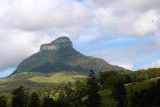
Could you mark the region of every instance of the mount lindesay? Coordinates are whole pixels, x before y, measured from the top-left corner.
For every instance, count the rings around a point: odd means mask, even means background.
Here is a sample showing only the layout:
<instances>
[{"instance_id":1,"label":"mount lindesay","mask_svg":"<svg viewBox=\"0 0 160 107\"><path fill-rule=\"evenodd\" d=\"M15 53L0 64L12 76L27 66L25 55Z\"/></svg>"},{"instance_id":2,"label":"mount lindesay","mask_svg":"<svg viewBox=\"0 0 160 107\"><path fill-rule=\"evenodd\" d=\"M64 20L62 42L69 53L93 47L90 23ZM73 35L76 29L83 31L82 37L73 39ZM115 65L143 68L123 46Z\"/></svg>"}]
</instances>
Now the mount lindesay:
<instances>
[{"instance_id":1,"label":"mount lindesay","mask_svg":"<svg viewBox=\"0 0 160 107\"><path fill-rule=\"evenodd\" d=\"M16 70L13 74L25 72L34 72L49 73L61 71L71 71L82 72L84 73L92 69L96 71L106 71L113 70L118 72L122 72L126 70L124 68L112 65L104 61L103 59L86 56L82 54L74 49L72 43L68 37L60 37L48 44L45 44L41 45L40 50L39 52L31 56L20 63Z\"/></svg>"}]
</instances>

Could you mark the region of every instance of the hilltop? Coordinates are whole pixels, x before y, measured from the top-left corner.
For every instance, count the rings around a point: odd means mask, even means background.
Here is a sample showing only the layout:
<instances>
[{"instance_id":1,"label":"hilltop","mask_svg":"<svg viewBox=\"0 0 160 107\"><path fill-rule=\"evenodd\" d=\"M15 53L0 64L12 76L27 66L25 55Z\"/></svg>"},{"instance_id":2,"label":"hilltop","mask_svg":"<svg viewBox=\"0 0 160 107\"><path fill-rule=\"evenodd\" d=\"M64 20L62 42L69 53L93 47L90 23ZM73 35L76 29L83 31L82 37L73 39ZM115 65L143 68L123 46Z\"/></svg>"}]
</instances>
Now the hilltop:
<instances>
[{"instance_id":1,"label":"hilltop","mask_svg":"<svg viewBox=\"0 0 160 107\"><path fill-rule=\"evenodd\" d=\"M46 44L42 44L40 47L40 51L37 53L36 53L23 61L18 66L16 70L13 74L15 74L25 72L32 72L51 73L61 71L72 71L84 73L88 73L89 70L92 69L98 72L99 71L108 71L113 70L118 72L122 72L127 70L121 67L112 65L108 63L104 60L102 59L89 56L86 56L74 49L72 43L68 37L63 36L56 39L50 43Z\"/></svg>"}]
</instances>

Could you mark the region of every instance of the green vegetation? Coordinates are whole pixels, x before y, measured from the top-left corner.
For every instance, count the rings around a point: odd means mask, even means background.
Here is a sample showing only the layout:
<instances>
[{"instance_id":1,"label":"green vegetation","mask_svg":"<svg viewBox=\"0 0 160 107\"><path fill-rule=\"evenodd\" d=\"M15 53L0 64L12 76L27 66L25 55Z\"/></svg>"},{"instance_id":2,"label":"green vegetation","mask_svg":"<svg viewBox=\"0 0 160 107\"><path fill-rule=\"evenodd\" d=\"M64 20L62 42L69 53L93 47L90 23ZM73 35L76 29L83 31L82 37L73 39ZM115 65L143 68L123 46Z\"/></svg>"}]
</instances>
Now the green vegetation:
<instances>
[{"instance_id":1,"label":"green vegetation","mask_svg":"<svg viewBox=\"0 0 160 107\"><path fill-rule=\"evenodd\" d=\"M105 107L116 107L118 103L117 100L116 102L112 96L112 91L109 89L105 89L101 91L99 91L99 93L102 99L102 103L104 106Z\"/></svg>"},{"instance_id":2,"label":"green vegetation","mask_svg":"<svg viewBox=\"0 0 160 107\"><path fill-rule=\"evenodd\" d=\"M24 88L25 87L21 86L20 87L13 91L12 94L13 95L12 102L12 107L27 107L28 106L28 102L27 95L26 96Z\"/></svg>"},{"instance_id":3,"label":"green vegetation","mask_svg":"<svg viewBox=\"0 0 160 107\"><path fill-rule=\"evenodd\" d=\"M117 107L127 107L127 94L126 89L123 83L121 82L117 82L119 83L116 83L113 89L113 93L112 91L113 95L112 93L113 97L113 99L114 97L116 101L117 99L118 103Z\"/></svg>"},{"instance_id":4,"label":"green vegetation","mask_svg":"<svg viewBox=\"0 0 160 107\"><path fill-rule=\"evenodd\" d=\"M128 91L131 90L135 92L135 91L139 92L143 90L148 89L156 84L158 79L160 79L158 76L157 78L155 78L143 81L144 82L138 82L126 84L124 85L126 86Z\"/></svg>"},{"instance_id":5,"label":"green vegetation","mask_svg":"<svg viewBox=\"0 0 160 107\"><path fill-rule=\"evenodd\" d=\"M140 70L133 72L128 72L128 73L130 76L132 80L132 82L139 82L150 79L160 77L160 68L149 68L151 69L144 70Z\"/></svg>"},{"instance_id":6,"label":"green vegetation","mask_svg":"<svg viewBox=\"0 0 160 107\"><path fill-rule=\"evenodd\" d=\"M51 73L47 74L41 73L35 72L37 73L30 72L26 72L15 74L11 76L6 78L0 79L0 93L6 92L10 92L14 89L18 87L23 85L26 89L27 90L34 89L32 88L49 87L56 85L54 84L65 82L75 82L77 80L81 80L86 79L87 76L83 74L78 73L69 71L62 71L64 72Z\"/></svg>"},{"instance_id":7,"label":"green vegetation","mask_svg":"<svg viewBox=\"0 0 160 107\"><path fill-rule=\"evenodd\" d=\"M137 91L132 94L131 99L131 107L159 107L160 105L160 101L159 103L160 97L160 89L159 91L160 87L160 80L158 80L156 84L154 85L156 86L153 86L146 90L141 90L143 91L137 92Z\"/></svg>"},{"instance_id":8,"label":"green vegetation","mask_svg":"<svg viewBox=\"0 0 160 107\"><path fill-rule=\"evenodd\" d=\"M159 82L157 81L160 77L159 78L160 70L158 69L150 69L141 71L129 72L120 74L114 71L100 72L99 74L93 75L88 77L82 74L76 72L66 71L46 74L42 73L27 73L15 74L7 78L1 79L2 83L1 89L7 89L6 87L10 88L8 91L4 90L1 90L0 98L0 102L4 102L6 98L7 106L11 106L13 102L14 97L18 95L12 94L14 95L8 94L13 90L20 90L16 89L20 84L24 85L25 89L25 93L22 95L26 95L27 103L28 107L32 105L37 101L36 105L40 104L40 106L45 107L50 105L54 105L56 107L90 107L88 102L92 102L101 101L101 107L148 107L145 105L150 105L149 107L159 106L158 100L159 98ZM98 100L100 96L100 100L93 101L88 99L95 98L99 94ZM148 100L150 96L152 98L149 102ZM137 75L139 75L135 78L132 78ZM147 96L145 100L144 95ZM151 93L154 91L156 93ZM95 103L91 105L96 105ZM9 87L12 86L12 88Z\"/></svg>"},{"instance_id":9,"label":"green vegetation","mask_svg":"<svg viewBox=\"0 0 160 107\"><path fill-rule=\"evenodd\" d=\"M79 80L86 79L87 76L79 74L80 73L72 72L59 72L55 73L52 75L48 77L44 76L35 76L31 78L28 79L31 81L41 83L47 82L48 83L56 83L71 82L76 82L74 81Z\"/></svg>"},{"instance_id":10,"label":"green vegetation","mask_svg":"<svg viewBox=\"0 0 160 107\"><path fill-rule=\"evenodd\" d=\"M53 50L48 50L43 46L41 51L31 56L25 60L20 64L15 72L10 76L6 78L0 79L0 107L36 107L34 106L43 107L160 107L160 90L160 68L155 68L144 70L140 70L133 72L129 72L123 68L116 66L111 65L104 61L103 59L90 57L84 55L76 51L72 46L71 41L67 38L68 45L65 46L67 40L63 40L65 37L52 42L51 44L47 44L47 46L55 45L59 47ZM87 73L89 73L89 69L91 71L87 79ZM95 69L94 73L91 69Z\"/></svg>"},{"instance_id":11,"label":"green vegetation","mask_svg":"<svg viewBox=\"0 0 160 107\"><path fill-rule=\"evenodd\" d=\"M118 72L122 72L127 70L121 67L115 66L114 66L108 63L104 60L103 59L86 56L77 51L71 46L70 45L72 44L68 37L67 39L68 43L64 42L67 40L61 40L66 38L58 38L50 44L46 45L49 46L58 46L59 48L51 50L44 50L37 53L24 60L17 68L15 72L12 74L15 74L23 72L33 72L50 73L62 71L73 71L87 73L90 69L94 69L98 74L98 71L108 71L113 70ZM69 43L69 46L66 44ZM43 44L42 46L44 46Z\"/></svg>"},{"instance_id":12,"label":"green vegetation","mask_svg":"<svg viewBox=\"0 0 160 107\"><path fill-rule=\"evenodd\" d=\"M101 99L99 93L98 94L99 89L98 82L96 78L95 74L92 69L91 71L90 69L90 73L87 79L87 90L88 96L86 102L87 100L87 107L101 107L102 103L101 105Z\"/></svg>"},{"instance_id":13,"label":"green vegetation","mask_svg":"<svg viewBox=\"0 0 160 107\"><path fill-rule=\"evenodd\" d=\"M40 107L40 100L38 94L35 92L34 91L31 95L29 105L29 107Z\"/></svg>"},{"instance_id":14,"label":"green vegetation","mask_svg":"<svg viewBox=\"0 0 160 107\"><path fill-rule=\"evenodd\" d=\"M1 96L0 99L0 106L3 107L7 107L7 101L5 97L6 96Z\"/></svg>"}]
</instances>

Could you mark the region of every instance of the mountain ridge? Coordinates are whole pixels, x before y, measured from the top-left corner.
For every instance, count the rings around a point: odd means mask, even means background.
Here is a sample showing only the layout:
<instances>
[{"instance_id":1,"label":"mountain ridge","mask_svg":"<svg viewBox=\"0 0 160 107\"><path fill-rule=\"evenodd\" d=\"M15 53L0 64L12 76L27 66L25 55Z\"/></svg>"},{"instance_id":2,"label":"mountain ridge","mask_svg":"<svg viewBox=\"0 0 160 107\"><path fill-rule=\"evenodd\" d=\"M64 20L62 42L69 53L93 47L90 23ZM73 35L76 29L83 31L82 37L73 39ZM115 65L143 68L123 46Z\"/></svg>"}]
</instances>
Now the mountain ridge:
<instances>
[{"instance_id":1,"label":"mountain ridge","mask_svg":"<svg viewBox=\"0 0 160 107\"><path fill-rule=\"evenodd\" d=\"M84 73L92 69L98 72L99 71L105 71L114 70L118 72L122 72L127 70L121 67L112 65L108 63L104 60L102 59L89 56L86 56L74 49L72 43L68 37L63 36L56 39L50 43L48 44L44 44L40 46L40 50L39 52L32 55L28 58L21 62L18 66L16 70L13 74L19 73L22 72L39 72L48 73L62 71L66 70L69 71L84 72Z\"/></svg>"}]
</instances>

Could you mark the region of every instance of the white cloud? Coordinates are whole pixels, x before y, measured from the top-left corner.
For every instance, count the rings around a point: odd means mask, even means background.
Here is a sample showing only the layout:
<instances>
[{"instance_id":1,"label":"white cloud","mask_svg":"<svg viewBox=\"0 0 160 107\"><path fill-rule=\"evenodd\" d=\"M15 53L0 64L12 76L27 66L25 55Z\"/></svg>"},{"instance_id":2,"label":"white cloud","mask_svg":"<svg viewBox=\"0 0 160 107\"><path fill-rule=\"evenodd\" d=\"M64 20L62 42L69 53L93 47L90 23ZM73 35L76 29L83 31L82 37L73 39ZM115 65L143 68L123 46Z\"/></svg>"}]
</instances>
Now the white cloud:
<instances>
[{"instance_id":1,"label":"white cloud","mask_svg":"<svg viewBox=\"0 0 160 107\"><path fill-rule=\"evenodd\" d=\"M155 61L151 63L151 67L160 67L160 60L156 60L158 61Z\"/></svg>"},{"instance_id":2,"label":"white cloud","mask_svg":"<svg viewBox=\"0 0 160 107\"><path fill-rule=\"evenodd\" d=\"M35 33L30 33L22 31L15 30L13 31L4 31L6 36L0 35L0 47L1 51L0 60L1 58L0 65L0 70L3 70L7 68L8 67L15 67L25 58L34 53L38 52L39 48L42 43L46 43L51 41L49 40L53 40L53 37L36 35Z\"/></svg>"},{"instance_id":3,"label":"white cloud","mask_svg":"<svg viewBox=\"0 0 160 107\"><path fill-rule=\"evenodd\" d=\"M143 35L151 34L157 31L160 26L160 16L157 12L152 10L153 11L149 11L139 16L139 18L134 25L135 26L135 30L134 31L138 33L136 34Z\"/></svg>"},{"instance_id":4,"label":"white cloud","mask_svg":"<svg viewBox=\"0 0 160 107\"><path fill-rule=\"evenodd\" d=\"M145 62L149 62L153 61L156 53L159 52L160 47L155 44L155 42L151 39L150 41L150 36L149 38L140 40L138 43L134 44L115 47L107 49L95 49L97 48L91 49L89 50L89 54L93 56L102 58L109 62L110 63L114 65L118 65L124 67L128 69L135 70L144 68L143 65L137 65L139 64L143 64ZM146 67L150 67L148 64ZM150 42L151 41L153 42Z\"/></svg>"},{"instance_id":5,"label":"white cloud","mask_svg":"<svg viewBox=\"0 0 160 107\"><path fill-rule=\"evenodd\" d=\"M119 63L121 64L116 64L127 69L132 70L133 70L133 65L131 64L125 64Z\"/></svg>"},{"instance_id":6,"label":"white cloud","mask_svg":"<svg viewBox=\"0 0 160 107\"><path fill-rule=\"evenodd\" d=\"M124 13L124 15L115 14L116 11L119 11L117 10L112 9L108 8L99 9L95 11L96 19L93 21L95 22L97 26L101 27L101 29L110 30L107 32L103 32L105 33L104 35L112 36L116 35L117 38L117 35L125 35L127 37L133 37L142 36L146 36L150 34L155 34L153 33L157 32L160 27L160 14L156 11L148 11L144 13L139 14L131 12L129 13Z\"/></svg>"},{"instance_id":7,"label":"white cloud","mask_svg":"<svg viewBox=\"0 0 160 107\"><path fill-rule=\"evenodd\" d=\"M4 13L8 11L10 7L9 8L8 1L8 0L3 1L5 0L0 0L0 5L1 3L0 10L0 17L3 16Z\"/></svg>"},{"instance_id":8,"label":"white cloud","mask_svg":"<svg viewBox=\"0 0 160 107\"><path fill-rule=\"evenodd\" d=\"M144 69L153 68L160 68L160 60L159 59L155 61L154 61L149 64L144 65L143 67Z\"/></svg>"},{"instance_id":9,"label":"white cloud","mask_svg":"<svg viewBox=\"0 0 160 107\"><path fill-rule=\"evenodd\" d=\"M142 12L154 9L159 9L159 7L160 1L158 0L151 0L153 1L149 0L131 0L133 1L127 0L85 0L86 4L95 8L107 7L118 8L122 8L129 9L133 11L140 12Z\"/></svg>"},{"instance_id":10,"label":"white cloud","mask_svg":"<svg viewBox=\"0 0 160 107\"><path fill-rule=\"evenodd\" d=\"M43 30L51 28L56 30L63 29L65 33L66 32L69 33L73 33L73 29L74 27L74 32L80 27L85 25L88 20L87 18L90 17L89 11L85 6L80 3L76 2L72 2L72 0L67 0L69 1L63 0L58 0L60 1L52 0L27 0L15 0L10 2L10 10L4 14L2 18L1 19L2 27L4 27L12 29L18 29L30 31L41 30Z\"/></svg>"},{"instance_id":11,"label":"white cloud","mask_svg":"<svg viewBox=\"0 0 160 107\"><path fill-rule=\"evenodd\" d=\"M0 57L1 61L0 64L0 71L9 67L14 67L18 65L21 61L30 55L38 51L39 47L42 43L46 43L51 41L57 37L65 35L69 36L73 40L77 41L77 43L82 44L87 41L93 49L92 44L96 44L101 40L105 41L114 40L121 38L136 38L147 37L151 35L152 39L151 39L144 44L132 46L126 46L115 49L108 50L106 51L102 50L98 50L98 53L92 54L96 56L101 56L109 62L113 64L121 65L127 68L134 68L134 64L135 64L142 60L143 61L150 59L150 57L159 50L159 42L160 14L159 0L145 1L147 0L136 0L132 1L124 0L84 0L83 2L79 2L72 0L4 0L0 0L0 47L1 53ZM138 55L142 52L142 56ZM81 40L76 40L77 37Z\"/></svg>"}]
</instances>

